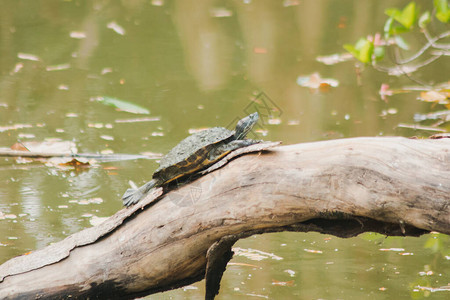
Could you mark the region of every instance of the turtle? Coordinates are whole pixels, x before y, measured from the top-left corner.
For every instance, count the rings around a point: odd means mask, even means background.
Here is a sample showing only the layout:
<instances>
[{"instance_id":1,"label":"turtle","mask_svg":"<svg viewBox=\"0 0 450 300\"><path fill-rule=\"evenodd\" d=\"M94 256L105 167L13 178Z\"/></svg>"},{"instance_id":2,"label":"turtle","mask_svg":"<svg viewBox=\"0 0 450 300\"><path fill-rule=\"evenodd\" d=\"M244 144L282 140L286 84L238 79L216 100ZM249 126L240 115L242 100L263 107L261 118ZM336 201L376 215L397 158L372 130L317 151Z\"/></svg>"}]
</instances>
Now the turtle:
<instances>
[{"instance_id":1,"label":"turtle","mask_svg":"<svg viewBox=\"0 0 450 300\"><path fill-rule=\"evenodd\" d=\"M122 198L124 206L127 207L137 203L146 196L149 191L153 188L165 185L181 177L195 173L209 166L218 161L227 154L234 150L261 142L261 141L249 139L244 138L257 122L259 118L259 114L255 112L238 121L234 132L223 127L214 127L193 134L187 137L173 148L161 159L159 168L154 173L151 180L137 189L133 188L127 189Z\"/></svg>"}]
</instances>

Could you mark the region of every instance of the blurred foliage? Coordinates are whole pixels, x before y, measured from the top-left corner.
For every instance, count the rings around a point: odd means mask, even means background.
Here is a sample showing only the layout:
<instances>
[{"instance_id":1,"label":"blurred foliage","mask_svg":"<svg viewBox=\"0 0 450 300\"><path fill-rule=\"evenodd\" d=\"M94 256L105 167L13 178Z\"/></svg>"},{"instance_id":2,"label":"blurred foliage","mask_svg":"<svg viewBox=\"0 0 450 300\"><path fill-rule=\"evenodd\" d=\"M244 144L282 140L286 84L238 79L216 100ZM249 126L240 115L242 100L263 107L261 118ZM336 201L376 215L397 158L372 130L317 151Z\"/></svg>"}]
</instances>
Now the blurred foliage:
<instances>
[{"instance_id":1,"label":"blurred foliage","mask_svg":"<svg viewBox=\"0 0 450 300\"><path fill-rule=\"evenodd\" d=\"M413 0L402 9L394 8L389 8L385 10L385 14L389 17L386 22L384 28L384 39L381 39L377 34L373 37L363 38L359 39L354 45L345 43L344 48L356 58L363 63L368 64L374 64L378 61L384 58L385 50L384 48L388 46L395 46L407 51L410 47L401 35L407 33L415 31L415 25L417 24L421 31L425 36L429 43L431 48L442 49L448 49L448 45L439 46L435 44L436 40L449 36L448 31L435 37L431 37L427 30L428 25L432 22L438 21L447 24L450 18L450 8L447 0L434 0L434 8L432 12L428 11L423 12L419 18L420 10ZM418 53L417 57L422 55Z\"/></svg>"}]
</instances>

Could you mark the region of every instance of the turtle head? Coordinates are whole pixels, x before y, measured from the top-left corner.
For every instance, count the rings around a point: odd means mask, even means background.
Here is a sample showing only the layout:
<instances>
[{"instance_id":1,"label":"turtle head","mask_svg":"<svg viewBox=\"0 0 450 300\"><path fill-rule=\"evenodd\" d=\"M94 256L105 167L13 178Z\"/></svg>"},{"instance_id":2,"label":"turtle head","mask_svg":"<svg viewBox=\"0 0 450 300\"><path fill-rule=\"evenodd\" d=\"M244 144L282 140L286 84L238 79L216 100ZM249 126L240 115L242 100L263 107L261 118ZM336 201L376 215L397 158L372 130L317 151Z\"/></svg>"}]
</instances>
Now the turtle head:
<instances>
[{"instance_id":1,"label":"turtle head","mask_svg":"<svg viewBox=\"0 0 450 300\"><path fill-rule=\"evenodd\" d=\"M236 140L240 140L245 138L245 137L257 122L259 118L259 114L256 112L242 119L237 123L234 136Z\"/></svg>"}]
</instances>

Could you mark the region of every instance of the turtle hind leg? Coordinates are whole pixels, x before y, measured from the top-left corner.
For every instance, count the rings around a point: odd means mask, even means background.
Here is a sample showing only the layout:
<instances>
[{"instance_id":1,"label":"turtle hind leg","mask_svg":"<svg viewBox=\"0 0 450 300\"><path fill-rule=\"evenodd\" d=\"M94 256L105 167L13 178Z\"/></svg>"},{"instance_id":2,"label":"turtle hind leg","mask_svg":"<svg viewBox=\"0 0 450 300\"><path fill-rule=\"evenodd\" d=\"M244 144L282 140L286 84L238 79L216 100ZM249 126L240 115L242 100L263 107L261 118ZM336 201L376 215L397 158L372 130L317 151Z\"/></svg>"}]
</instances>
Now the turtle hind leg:
<instances>
[{"instance_id":1,"label":"turtle hind leg","mask_svg":"<svg viewBox=\"0 0 450 300\"><path fill-rule=\"evenodd\" d=\"M126 190L122 197L123 203L126 207L130 206L138 202L147 195L148 191L149 191L158 184L156 180L151 180L137 189L130 188Z\"/></svg>"}]
</instances>

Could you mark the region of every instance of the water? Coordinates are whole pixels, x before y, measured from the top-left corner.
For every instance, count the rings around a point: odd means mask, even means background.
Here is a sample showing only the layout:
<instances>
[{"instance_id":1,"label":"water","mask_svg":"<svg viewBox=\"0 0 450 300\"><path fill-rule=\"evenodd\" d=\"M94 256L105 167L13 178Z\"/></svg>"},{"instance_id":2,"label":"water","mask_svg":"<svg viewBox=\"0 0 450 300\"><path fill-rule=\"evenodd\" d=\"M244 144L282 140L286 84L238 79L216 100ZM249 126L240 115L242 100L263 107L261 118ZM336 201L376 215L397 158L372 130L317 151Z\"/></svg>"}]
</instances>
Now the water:
<instances>
[{"instance_id":1,"label":"water","mask_svg":"<svg viewBox=\"0 0 450 300\"><path fill-rule=\"evenodd\" d=\"M428 135L428 133L396 128L397 123L413 123L414 113L432 111L433 107L415 100L416 96L398 94L387 103L381 101L378 93L381 83L387 82L395 87L413 83L404 78L390 78L366 67L359 80L352 62L326 66L316 61L317 56L343 52L342 44L355 42L358 38L381 30L385 20L384 8L407 3L403 1L237 1L230 2L196 1L56 1L2 1L0 13L0 118L0 146L7 148L19 140L23 142L55 139L75 142L79 152L88 153L165 153L192 130L212 126L234 126L235 121L256 109L266 114L256 131L258 138L281 141L285 144L359 136L398 135ZM431 295L435 299L443 299L449 292L413 292L415 286L439 287L448 284L448 252L443 254L424 247L434 234L416 238L367 238L363 236L345 239L311 233L278 233L252 237L238 242L235 247L272 253L281 259L235 256L223 277L219 299L254 298L285 299L361 299L409 298ZM0 161L0 211L4 217L0 222L0 262L57 241L94 223L97 217L108 217L121 208L121 196L131 179L139 185L146 182L157 167L156 160L137 160L105 163L78 170L69 170L40 163L21 163L3 157ZM326 92L300 87L296 78L314 73L339 81L339 86ZM137 104L150 110L150 115L139 115L116 110L93 99L100 96L112 97ZM154 299L184 298L202 299L204 281L185 288L150 296ZM446 68L434 63L420 73L420 79L446 80ZM440 249L448 249L448 241L441 235L443 243ZM150 118L139 123L126 120ZM381 116L384 109L394 113ZM402 251L384 250L401 247ZM421 1L422 8L429 4Z\"/></svg>"}]
</instances>

